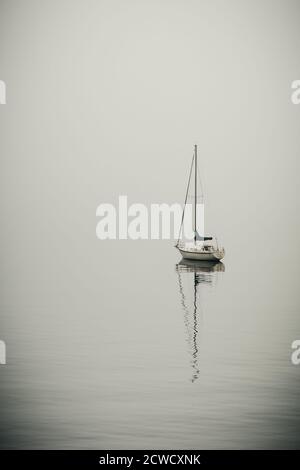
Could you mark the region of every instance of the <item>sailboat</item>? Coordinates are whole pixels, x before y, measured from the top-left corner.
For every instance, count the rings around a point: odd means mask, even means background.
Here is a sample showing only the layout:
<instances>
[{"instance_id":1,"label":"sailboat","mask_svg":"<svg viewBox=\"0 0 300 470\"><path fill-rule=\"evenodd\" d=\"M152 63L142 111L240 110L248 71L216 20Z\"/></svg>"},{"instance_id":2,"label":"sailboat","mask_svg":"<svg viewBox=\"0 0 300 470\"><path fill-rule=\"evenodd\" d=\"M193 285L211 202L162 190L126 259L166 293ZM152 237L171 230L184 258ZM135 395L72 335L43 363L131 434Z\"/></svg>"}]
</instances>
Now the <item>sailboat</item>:
<instances>
[{"instance_id":1,"label":"sailboat","mask_svg":"<svg viewBox=\"0 0 300 470\"><path fill-rule=\"evenodd\" d=\"M203 261L219 261L224 258L225 254L224 248L218 246L217 238L210 236L199 235L197 228L197 188L198 168L197 145L195 145L194 150L188 182L181 224L177 242L175 246L179 251L184 259L187 259ZM190 242L187 242L180 240L184 218L185 210L190 187L191 177L194 168L194 224L193 228L194 236L194 241Z\"/></svg>"}]
</instances>

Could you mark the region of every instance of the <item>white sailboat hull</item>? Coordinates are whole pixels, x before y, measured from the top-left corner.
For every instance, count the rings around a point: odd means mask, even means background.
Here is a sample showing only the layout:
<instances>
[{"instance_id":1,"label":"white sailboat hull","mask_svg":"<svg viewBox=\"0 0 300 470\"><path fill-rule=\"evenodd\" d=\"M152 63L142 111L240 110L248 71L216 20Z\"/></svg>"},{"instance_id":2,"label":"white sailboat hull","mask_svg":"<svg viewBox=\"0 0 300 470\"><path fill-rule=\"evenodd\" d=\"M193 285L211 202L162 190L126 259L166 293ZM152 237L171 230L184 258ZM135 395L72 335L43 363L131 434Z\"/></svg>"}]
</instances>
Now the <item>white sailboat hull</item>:
<instances>
[{"instance_id":1,"label":"white sailboat hull","mask_svg":"<svg viewBox=\"0 0 300 470\"><path fill-rule=\"evenodd\" d=\"M218 251L213 252L209 253L205 253L198 251L199 252L193 251L195 252L186 251L182 249L178 248L183 258L186 259L198 260L207 261L217 261L221 260L224 256L222 252Z\"/></svg>"}]
</instances>

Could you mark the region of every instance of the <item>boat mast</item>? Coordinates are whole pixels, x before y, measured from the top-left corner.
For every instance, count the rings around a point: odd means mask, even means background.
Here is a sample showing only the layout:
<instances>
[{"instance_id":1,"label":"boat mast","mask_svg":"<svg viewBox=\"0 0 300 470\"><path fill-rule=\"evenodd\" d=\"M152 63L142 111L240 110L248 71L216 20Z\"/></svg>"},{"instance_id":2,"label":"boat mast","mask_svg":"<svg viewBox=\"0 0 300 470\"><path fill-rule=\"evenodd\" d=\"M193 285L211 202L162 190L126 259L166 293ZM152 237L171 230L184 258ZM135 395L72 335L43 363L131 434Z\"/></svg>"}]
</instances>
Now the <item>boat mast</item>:
<instances>
[{"instance_id":1,"label":"boat mast","mask_svg":"<svg viewBox=\"0 0 300 470\"><path fill-rule=\"evenodd\" d=\"M194 241L196 244L197 234L197 145L195 145L195 199L194 203L195 207L195 215L194 219L195 223L194 228Z\"/></svg>"}]
</instances>

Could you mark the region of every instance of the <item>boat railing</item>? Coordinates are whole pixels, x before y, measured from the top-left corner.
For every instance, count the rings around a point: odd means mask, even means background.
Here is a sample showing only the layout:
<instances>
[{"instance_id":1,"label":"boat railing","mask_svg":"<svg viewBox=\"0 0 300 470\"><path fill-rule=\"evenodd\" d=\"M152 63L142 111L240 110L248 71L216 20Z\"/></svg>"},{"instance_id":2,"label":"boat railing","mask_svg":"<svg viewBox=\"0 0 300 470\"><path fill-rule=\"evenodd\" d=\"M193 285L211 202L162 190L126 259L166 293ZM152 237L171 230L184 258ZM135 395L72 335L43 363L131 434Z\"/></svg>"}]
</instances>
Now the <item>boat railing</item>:
<instances>
[{"instance_id":1,"label":"boat railing","mask_svg":"<svg viewBox=\"0 0 300 470\"><path fill-rule=\"evenodd\" d=\"M214 246L207 246L200 244L202 245L190 245L180 241L176 246L180 249L182 249L191 252L198 252L211 253L216 251L216 247L215 249Z\"/></svg>"}]
</instances>

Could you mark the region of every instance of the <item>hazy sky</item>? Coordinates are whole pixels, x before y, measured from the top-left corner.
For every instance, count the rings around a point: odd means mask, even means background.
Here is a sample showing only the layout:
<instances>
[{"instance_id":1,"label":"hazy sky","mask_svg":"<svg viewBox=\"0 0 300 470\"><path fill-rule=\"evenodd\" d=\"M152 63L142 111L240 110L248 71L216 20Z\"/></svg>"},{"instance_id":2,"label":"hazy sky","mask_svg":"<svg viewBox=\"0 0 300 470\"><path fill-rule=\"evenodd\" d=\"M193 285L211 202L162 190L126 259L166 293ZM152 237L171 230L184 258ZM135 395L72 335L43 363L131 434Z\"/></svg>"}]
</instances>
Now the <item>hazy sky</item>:
<instances>
[{"instance_id":1,"label":"hazy sky","mask_svg":"<svg viewBox=\"0 0 300 470\"><path fill-rule=\"evenodd\" d=\"M297 242L299 234L298 213L299 160L298 156L300 107L291 103L291 83L300 76L299 54L300 48L299 20L300 6L298 1L166 1L82 1L76 0L28 1L0 1L0 78L7 84L7 104L0 107L1 199L4 243L13 256L34 245L43 247L46 241L89 248L91 240L95 240L96 208L101 202L115 202L120 194L128 195L129 202L182 202L194 143L198 144L200 165L206 200L206 228L227 243L242 251L258 234L261 242L268 243L273 236L288 238L289 246Z\"/></svg>"}]
</instances>

